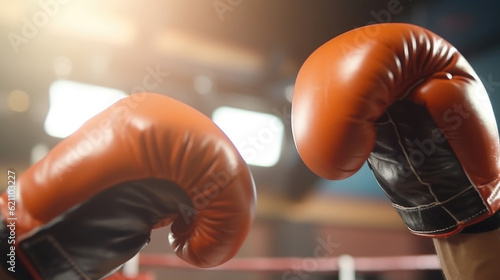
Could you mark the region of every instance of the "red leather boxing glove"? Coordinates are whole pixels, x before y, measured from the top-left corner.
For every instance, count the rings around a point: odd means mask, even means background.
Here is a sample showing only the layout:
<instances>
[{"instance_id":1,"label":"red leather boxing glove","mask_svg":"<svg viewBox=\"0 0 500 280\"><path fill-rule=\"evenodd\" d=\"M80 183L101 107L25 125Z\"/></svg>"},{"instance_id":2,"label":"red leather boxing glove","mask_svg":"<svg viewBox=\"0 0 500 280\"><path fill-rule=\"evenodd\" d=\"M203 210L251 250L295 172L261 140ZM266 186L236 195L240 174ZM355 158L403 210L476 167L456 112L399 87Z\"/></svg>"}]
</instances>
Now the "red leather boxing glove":
<instances>
[{"instance_id":1,"label":"red leather boxing glove","mask_svg":"<svg viewBox=\"0 0 500 280\"><path fill-rule=\"evenodd\" d=\"M486 91L476 73L462 55L444 39L421 27L402 23L389 23L361 27L342 34L326 43L310 55L303 65L296 80L292 109L292 124L294 140L301 158L312 171L327 179L344 179L355 173L367 159L377 180L410 230L418 235L440 237L454 234L493 215L500 207L499 181L500 169L500 155L497 125Z\"/></svg>"},{"instance_id":2,"label":"red leather boxing glove","mask_svg":"<svg viewBox=\"0 0 500 280\"><path fill-rule=\"evenodd\" d=\"M4 193L0 201L2 220L0 228L0 244L3 259L10 246L16 246L15 272L9 269L11 265L2 259L2 266L8 275L22 279L99 279L113 272L144 247L148 243L152 229L171 224L170 242L179 257L198 267L212 267L224 263L235 255L244 241L253 221L256 196L253 180L248 167L229 139L207 116L180 102L159 94L144 93L132 95L121 100L84 124L79 130L62 141L40 161L29 168L18 178L15 197ZM15 245L5 244L10 231L8 202L15 202Z\"/></svg>"}]
</instances>

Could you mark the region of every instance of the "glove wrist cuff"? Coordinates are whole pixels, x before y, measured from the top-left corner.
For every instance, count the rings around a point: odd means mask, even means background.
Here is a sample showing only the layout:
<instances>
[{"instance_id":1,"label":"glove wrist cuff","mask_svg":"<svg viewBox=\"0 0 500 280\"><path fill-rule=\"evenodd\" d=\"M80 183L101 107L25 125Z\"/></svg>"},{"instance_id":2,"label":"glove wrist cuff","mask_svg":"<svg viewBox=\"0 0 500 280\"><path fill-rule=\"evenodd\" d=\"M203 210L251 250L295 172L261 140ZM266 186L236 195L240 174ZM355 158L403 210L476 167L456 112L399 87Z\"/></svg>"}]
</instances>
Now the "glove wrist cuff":
<instances>
[{"instance_id":1,"label":"glove wrist cuff","mask_svg":"<svg viewBox=\"0 0 500 280\"><path fill-rule=\"evenodd\" d=\"M499 228L500 228L500 211L497 211L496 213L484 220L478 223L464 228L460 233L465 234L470 234L486 232L495 230Z\"/></svg>"}]
</instances>

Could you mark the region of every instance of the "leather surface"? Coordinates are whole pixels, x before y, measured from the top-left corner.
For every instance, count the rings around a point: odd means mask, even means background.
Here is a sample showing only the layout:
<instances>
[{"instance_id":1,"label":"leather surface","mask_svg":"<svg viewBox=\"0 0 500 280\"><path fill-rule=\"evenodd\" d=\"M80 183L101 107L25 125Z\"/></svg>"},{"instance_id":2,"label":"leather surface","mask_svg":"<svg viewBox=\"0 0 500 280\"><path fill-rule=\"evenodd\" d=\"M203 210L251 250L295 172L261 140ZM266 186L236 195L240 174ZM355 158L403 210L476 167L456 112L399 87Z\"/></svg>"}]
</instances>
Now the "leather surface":
<instances>
[{"instance_id":1,"label":"leather surface","mask_svg":"<svg viewBox=\"0 0 500 280\"><path fill-rule=\"evenodd\" d=\"M191 205L183 204L177 211L177 216L169 216L150 226L155 228L172 224L169 239L177 255L191 264L201 267L216 266L232 258L245 240L254 217L256 198L255 187L249 168L227 136L206 116L185 104L163 95L150 93L133 94L119 101L87 122L76 132L65 139L50 151L48 155L25 171L18 179L18 195L16 213L19 223L17 238L22 240L70 209L113 187L127 182L153 179L173 182L189 197ZM4 193L0 201L1 210L5 217L7 197Z\"/></svg>"},{"instance_id":2,"label":"leather surface","mask_svg":"<svg viewBox=\"0 0 500 280\"><path fill-rule=\"evenodd\" d=\"M410 230L420 234L439 234L458 230L457 220L466 222L477 218L477 214L482 215L487 214L488 210L479 194L467 177L449 144L434 123L428 111L425 107L408 100L402 100L394 102L380 119L375 122L377 137L374 149L367 160L377 180Z\"/></svg>"},{"instance_id":3,"label":"leather surface","mask_svg":"<svg viewBox=\"0 0 500 280\"><path fill-rule=\"evenodd\" d=\"M179 213L178 208L183 204L192 207L191 201L184 191L171 182L157 179L145 179L137 181L126 182L105 190L88 200L70 209L41 227L31 235L20 242L18 246L22 249L43 279L63 280L72 279L100 279L119 267L143 248L149 241L152 227L161 220Z\"/></svg>"},{"instance_id":4,"label":"leather surface","mask_svg":"<svg viewBox=\"0 0 500 280\"><path fill-rule=\"evenodd\" d=\"M296 80L292 108L292 130L297 149L305 164L319 176L335 180L347 178L356 172L375 149L379 149L377 157L385 157L397 162L401 156L408 156L414 141L431 141L434 150L427 155L422 151L427 162L418 166L418 172L426 173L427 179L432 178L432 186L426 189L407 182L402 183L400 176L407 173L410 165L415 167L411 160L409 166L378 164L374 167L379 179L398 209L402 208L446 203L446 207L427 214L431 218L407 216L411 228L415 233L426 235L429 228L440 231L430 234L452 234L470 224L478 222L500 209L499 181L500 167L500 153L497 128L493 111L484 87L473 69L456 49L442 38L428 30L415 25L400 23L388 23L367 26L351 30L332 39L314 51L304 63ZM404 112L392 120L408 133L406 143L399 144L394 131L384 129L376 124L388 111L388 107L397 110L397 106ZM428 113L424 115L405 106L393 105L401 99L425 108ZM433 140L433 133L442 133L447 143L445 147ZM459 195L468 185L472 186L472 194L464 199ZM441 188L439 181L447 181L446 185L457 183L456 189ZM382 156L380 148L383 142L391 143ZM439 188L439 193L432 202L426 198ZM436 218L433 226L429 224L434 214ZM456 201L450 205L448 200L454 201L453 194L457 195ZM463 209L473 203L473 209ZM450 227L450 216L455 225ZM444 219L443 225L439 226L440 219ZM443 164L448 160L457 162ZM422 191L429 195L422 197ZM481 201L476 201L478 194Z\"/></svg>"}]
</instances>

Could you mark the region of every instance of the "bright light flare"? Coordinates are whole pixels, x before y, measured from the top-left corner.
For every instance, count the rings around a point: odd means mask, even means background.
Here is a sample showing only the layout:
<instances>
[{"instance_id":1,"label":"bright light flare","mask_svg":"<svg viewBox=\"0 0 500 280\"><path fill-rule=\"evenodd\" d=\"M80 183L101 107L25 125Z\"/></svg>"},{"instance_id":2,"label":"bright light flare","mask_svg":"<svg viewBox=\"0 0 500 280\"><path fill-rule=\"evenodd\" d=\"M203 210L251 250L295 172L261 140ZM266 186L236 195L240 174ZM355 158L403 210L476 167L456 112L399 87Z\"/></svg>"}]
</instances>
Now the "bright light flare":
<instances>
[{"instance_id":1,"label":"bright light flare","mask_svg":"<svg viewBox=\"0 0 500 280\"><path fill-rule=\"evenodd\" d=\"M64 138L76 131L82 124L108 107L112 104L126 96L125 92L115 89L65 80L57 80L51 85L49 94L50 102L50 108L46 118L44 126L46 133L53 137Z\"/></svg>"},{"instance_id":2,"label":"bright light flare","mask_svg":"<svg viewBox=\"0 0 500 280\"><path fill-rule=\"evenodd\" d=\"M223 106L218 108L213 112L212 119L229 137L248 164L259 166L269 167L275 165L278 161L280 157L282 148L284 129L283 123L278 117L274 115L228 107Z\"/></svg>"}]
</instances>

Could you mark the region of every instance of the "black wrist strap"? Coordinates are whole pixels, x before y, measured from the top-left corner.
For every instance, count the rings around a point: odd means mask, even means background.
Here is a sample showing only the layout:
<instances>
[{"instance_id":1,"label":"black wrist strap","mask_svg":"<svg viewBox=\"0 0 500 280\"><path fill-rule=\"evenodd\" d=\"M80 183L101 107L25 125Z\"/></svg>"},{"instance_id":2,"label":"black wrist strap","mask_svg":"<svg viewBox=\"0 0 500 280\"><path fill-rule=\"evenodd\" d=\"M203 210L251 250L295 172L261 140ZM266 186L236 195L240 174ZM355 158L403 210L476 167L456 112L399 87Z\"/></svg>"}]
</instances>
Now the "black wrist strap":
<instances>
[{"instance_id":1,"label":"black wrist strap","mask_svg":"<svg viewBox=\"0 0 500 280\"><path fill-rule=\"evenodd\" d=\"M486 232L495 230L499 228L500 228L500 211L498 211L490 217L476 224L467 227L463 229L460 233L469 234Z\"/></svg>"}]
</instances>

